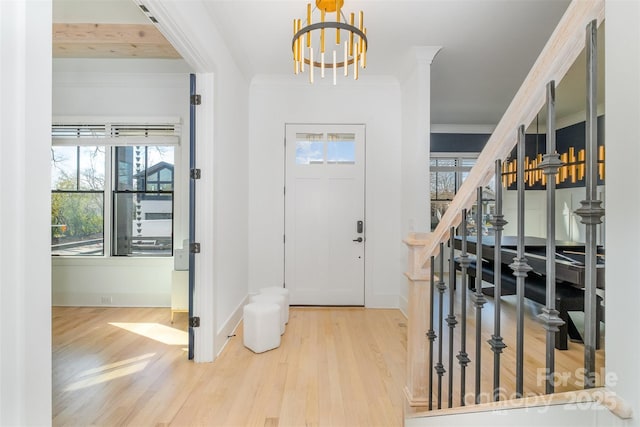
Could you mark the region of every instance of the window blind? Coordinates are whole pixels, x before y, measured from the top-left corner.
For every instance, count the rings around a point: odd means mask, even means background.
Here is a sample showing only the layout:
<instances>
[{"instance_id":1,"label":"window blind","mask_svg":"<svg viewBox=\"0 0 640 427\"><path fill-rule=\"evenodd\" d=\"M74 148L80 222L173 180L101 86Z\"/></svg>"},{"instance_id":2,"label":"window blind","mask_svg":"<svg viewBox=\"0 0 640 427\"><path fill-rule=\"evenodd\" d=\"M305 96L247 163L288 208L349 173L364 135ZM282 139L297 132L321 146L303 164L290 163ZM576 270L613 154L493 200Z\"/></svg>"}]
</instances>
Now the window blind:
<instances>
[{"instance_id":1,"label":"window blind","mask_svg":"<svg viewBox=\"0 0 640 427\"><path fill-rule=\"evenodd\" d=\"M53 123L52 128L52 145L106 145L110 146L163 145L180 145L181 125L177 123L153 124L121 124L115 123L93 124Z\"/></svg>"}]
</instances>

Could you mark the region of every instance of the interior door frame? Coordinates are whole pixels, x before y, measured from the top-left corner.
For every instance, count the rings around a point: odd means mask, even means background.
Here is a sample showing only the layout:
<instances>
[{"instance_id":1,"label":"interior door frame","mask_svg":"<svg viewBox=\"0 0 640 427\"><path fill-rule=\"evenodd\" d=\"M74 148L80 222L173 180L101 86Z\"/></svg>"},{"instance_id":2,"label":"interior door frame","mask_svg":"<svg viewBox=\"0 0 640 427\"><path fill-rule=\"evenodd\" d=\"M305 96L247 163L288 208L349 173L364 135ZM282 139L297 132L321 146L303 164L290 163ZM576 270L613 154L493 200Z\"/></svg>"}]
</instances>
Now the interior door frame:
<instances>
[{"instance_id":1,"label":"interior door frame","mask_svg":"<svg viewBox=\"0 0 640 427\"><path fill-rule=\"evenodd\" d=\"M367 128L366 123L349 123L323 122L319 123L307 122L285 122L283 129L283 179L282 186L284 190L282 199L283 213L282 232L283 230L282 257L283 261L282 272L283 287L286 287L286 273L287 263L285 234L286 236L287 214L287 200L286 195L287 173L287 151L286 147L287 139L287 126L321 126L325 127L338 126L357 126L361 127L363 144L363 159L364 163L363 168L363 218L365 229L363 247L363 303L362 307L367 307L369 291L369 284L367 278L368 263L367 262L367 250L366 239L368 223L367 218L367 146L366 142L367 138Z\"/></svg>"}]
</instances>

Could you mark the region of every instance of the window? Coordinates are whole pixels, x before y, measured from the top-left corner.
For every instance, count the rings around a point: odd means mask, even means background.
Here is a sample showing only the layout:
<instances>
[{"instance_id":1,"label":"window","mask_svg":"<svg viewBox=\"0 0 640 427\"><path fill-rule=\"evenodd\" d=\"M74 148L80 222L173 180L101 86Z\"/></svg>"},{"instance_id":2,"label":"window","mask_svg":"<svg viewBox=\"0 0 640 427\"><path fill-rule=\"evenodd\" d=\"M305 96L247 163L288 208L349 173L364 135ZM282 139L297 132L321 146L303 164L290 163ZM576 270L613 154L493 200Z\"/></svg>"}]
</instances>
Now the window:
<instances>
[{"instance_id":1,"label":"window","mask_svg":"<svg viewBox=\"0 0 640 427\"><path fill-rule=\"evenodd\" d=\"M67 125L59 126L54 125L52 155L52 213L51 242L53 255L80 256L171 256L173 247L173 217L174 161L175 144L178 140L174 126L120 127L111 125L71 126ZM152 144L157 141L169 144Z\"/></svg>"},{"instance_id":2,"label":"window","mask_svg":"<svg viewBox=\"0 0 640 427\"><path fill-rule=\"evenodd\" d=\"M447 209L464 180L475 163L477 157L465 157L453 154L439 156L438 154L432 152L430 161L431 209L431 230L434 230Z\"/></svg>"},{"instance_id":3,"label":"window","mask_svg":"<svg viewBox=\"0 0 640 427\"><path fill-rule=\"evenodd\" d=\"M52 147L52 224L51 231L52 251L53 255L104 255L104 204L105 172L105 146L96 146Z\"/></svg>"},{"instance_id":4,"label":"window","mask_svg":"<svg viewBox=\"0 0 640 427\"><path fill-rule=\"evenodd\" d=\"M355 134L351 133L328 133L325 139L325 134L321 133L296 133L296 165L317 165L321 164L344 165L355 165Z\"/></svg>"},{"instance_id":5,"label":"window","mask_svg":"<svg viewBox=\"0 0 640 427\"><path fill-rule=\"evenodd\" d=\"M173 216L173 181L174 177L173 154L173 147L161 146L137 146L133 147L114 147L114 162L116 166L116 187L113 192L113 255L172 255Z\"/></svg>"},{"instance_id":6,"label":"window","mask_svg":"<svg viewBox=\"0 0 640 427\"><path fill-rule=\"evenodd\" d=\"M454 197L476 162L475 153L472 157L468 155L444 154L440 156L432 152L430 166L431 188L431 230L435 229ZM483 189L483 218L482 225L483 235L491 234L492 230L488 221L494 212L495 181L491 180L489 184ZM476 234L476 208L474 204L468 214L468 234Z\"/></svg>"}]
</instances>

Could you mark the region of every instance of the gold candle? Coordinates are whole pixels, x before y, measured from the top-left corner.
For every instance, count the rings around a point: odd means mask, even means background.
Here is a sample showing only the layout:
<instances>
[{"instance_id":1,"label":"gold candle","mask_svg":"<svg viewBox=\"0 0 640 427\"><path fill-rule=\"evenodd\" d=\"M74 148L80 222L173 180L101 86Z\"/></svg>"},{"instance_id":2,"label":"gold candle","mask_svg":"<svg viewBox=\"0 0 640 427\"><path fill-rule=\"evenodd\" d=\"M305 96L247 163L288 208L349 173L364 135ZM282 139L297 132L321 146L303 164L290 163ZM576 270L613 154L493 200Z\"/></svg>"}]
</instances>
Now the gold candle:
<instances>
[{"instance_id":1,"label":"gold candle","mask_svg":"<svg viewBox=\"0 0 640 427\"><path fill-rule=\"evenodd\" d=\"M341 11L340 6L340 2L336 0L336 22L340 22ZM340 33L340 29L336 27L336 45L340 45L341 44Z\"/></svg>"},{"instance_id":2,"label":"gold candle","mask_svg":"<svg viewBox=\"0 0 640 427\"><path fill-rule=\"evenodd\" d=\"M307 6L307 26L312 24L311 17L311 3L308 3ZM311 47L311 32L307 32L306 35L306 41L307 47Z\"/></svg>"},{"instance_id":3,"label":"gold candle","mask_svg":"<svg viewBox=\"0 0 640 427\"><path fill-rule=\"evenodd\" d=\"M358 74L359 70L358 65L358 45L355 46L355 51L353 64L354 70L354 80L358 80Z\"/></svg>"},{"instance_id":4,"label":"gold candle","mask_svg":"<svg viewBox=\"0 0 640 427\"><path fill-rule=\"evenodd\" d=\"M364 42L364 38L362 41L363 45L362 46L362 61L361 66L362 68L366 68L366 48ZM363 33L365 34L366 37L366 29L367 28L363 29Z\"/></svg>"},{"instance_id":5,"label":"gold candle","mask_svg":"<svg viewBox=\"0 0 640 427\"><path fill-rule=\"evenodd\" d=\"M344 43L344 62L343 66L344 70L344 75L345 77L348 76L348 43L346 40Z\"/></svg>"},{"instance_id":6,"label":"gold candle","mask_svg":"<svg viewBox=\"0 0 640 427\"><path fill-rule=\"evenodd\" d=\"M321 30L321 53L325 53L325 30L323 27ZM324 23L325 21L325 10L322 10L321 13L321 22Z\"/></svg>"},{"instance_id":7,"label":"gold candle","mask_svg":"<svg viewBox=\"0 0 640 427\"><path fill-rule=\"evenodd\" d=\"M304 72L304 60L303 51L302 40L298 37L297 44L298 56L298 60L300 63L300 68L301 72ZM297 18L297 26L299 32L301 28L301 20Z\"/></svg>"},{"instance_id":8,"label":"gold candle","mask_svg":"<svg viewBox=\"0 0 640 427\"><path fill-rule=\"evenodd\" d=\"M363 31L363 11L360 11L359 14L359 24L358 29L359 27L360 31ZM362 52L363 50L363 41L362 37L359 37L358 45L359 47L359 52Z\"/></svg>"},{"instance_id":9,"label":"gold candle","mask_svg":"<svg viewBox=\"0 0 640 427\"><path fill-rule=\"evenodd\" d=\"M353 45L354 35L352 31L350 31L349 42L349 56L353 56ZM355 14L354 13L350 13L349 24L354 27Z\"/></svg>"},{"instance_id":10,"label":"gold candle","mask_svg":"<svg viewBox=\"0 0 640 427\"><path fill-rule=\"evenodd\" d=\"M295 62L297 59L297 48L296 50L297 42L297 38L294 42L293 47L293 58ZM296 21L294 18L293 23L293 33L294 37L297 32L297 28Z\"/></svg>"}]
</instances>

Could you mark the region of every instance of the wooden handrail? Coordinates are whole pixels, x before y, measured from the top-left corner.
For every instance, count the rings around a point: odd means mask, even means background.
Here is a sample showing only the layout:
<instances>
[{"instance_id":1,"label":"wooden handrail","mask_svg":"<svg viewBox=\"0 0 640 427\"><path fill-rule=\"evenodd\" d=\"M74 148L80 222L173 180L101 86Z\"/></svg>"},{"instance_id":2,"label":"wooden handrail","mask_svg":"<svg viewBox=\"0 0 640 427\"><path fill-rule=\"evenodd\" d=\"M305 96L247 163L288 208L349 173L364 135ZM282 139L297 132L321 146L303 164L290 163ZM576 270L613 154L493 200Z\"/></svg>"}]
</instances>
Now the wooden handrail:
<instances>
[{"instance_id":1,"label":"wooden handrail","mask_svg":"<svg viewBox=\"0 0 640 427\"><path fill-rule=\"evenodd\" d=\"M439 243L447 240L450 227L459 225L461 218L461 210L472 206L477 188L488 184L494 172L494 163L496 159L505 160L515 145L518 126L530 124L544 104L546 95L546 84L554 79L558 85L585 46L585 29L588 23L595 19L599 25L604 18L604 0L573 0L570 4L496 128L477 160L476 164L470 172L433 233L428 234L424 242L424 249L417 257L419 264L415 269L422 269L432 255L437 255Z\"/></svg>"}]
</instances>

